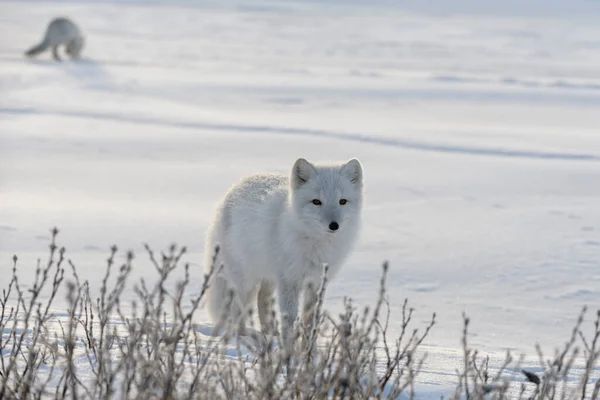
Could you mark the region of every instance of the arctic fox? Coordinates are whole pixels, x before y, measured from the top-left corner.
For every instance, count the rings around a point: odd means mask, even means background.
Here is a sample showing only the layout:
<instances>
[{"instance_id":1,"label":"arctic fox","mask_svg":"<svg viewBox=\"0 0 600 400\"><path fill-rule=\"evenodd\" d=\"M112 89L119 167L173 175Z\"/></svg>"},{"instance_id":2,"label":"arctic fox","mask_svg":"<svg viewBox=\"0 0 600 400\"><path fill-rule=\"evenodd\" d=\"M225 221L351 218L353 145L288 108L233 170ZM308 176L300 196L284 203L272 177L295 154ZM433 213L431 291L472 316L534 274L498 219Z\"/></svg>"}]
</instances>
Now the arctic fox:
<instances>
[{"instance_id":1,"label":"arctic fox","mask_svg":"<svg viewBox=\"0 0 600 400\"><path fill-rule=\"evenodd\" d=\"M61 61L58 52L58 46L62 45L66 45L66 52L72 59L80 56L84 43L84 39L78 27L70 20L66 18L59 17L52 20L49 24L46 30L45 35L41 43L26 51L25 54L30 57L35 56L42 52L46 51L47 49L52 48L53 58L57 61Z\"/></svg>"},{"instance_id":2,"label":"arctic fox","mask_svg":"<svg viewBox=\"0 0 600 400\"><path fill-rule=\"evenodd\" d=\"M302 291L304 309L314 304L325 264L329 265L328 280L338 271L351 250L359 232L363 195L363 171L359 161L355 158L341 165L314 165L300 157L294 164L289 177L281 174L262 174L248 176L230 189L218 206L215 219L206 239L206 272L214 265L220 272L212 280L207 292L207 311L214 322L219 321L222 317L229 318L242 333L245 329L244 318L249 308L256 304L262 329L267 331L268 309L275 292L279 305L282 340L286 343L292 325L298 316L299 298ZM229 301L229 292L233 293L233 302Z\"/></svg>"}]
</instances>

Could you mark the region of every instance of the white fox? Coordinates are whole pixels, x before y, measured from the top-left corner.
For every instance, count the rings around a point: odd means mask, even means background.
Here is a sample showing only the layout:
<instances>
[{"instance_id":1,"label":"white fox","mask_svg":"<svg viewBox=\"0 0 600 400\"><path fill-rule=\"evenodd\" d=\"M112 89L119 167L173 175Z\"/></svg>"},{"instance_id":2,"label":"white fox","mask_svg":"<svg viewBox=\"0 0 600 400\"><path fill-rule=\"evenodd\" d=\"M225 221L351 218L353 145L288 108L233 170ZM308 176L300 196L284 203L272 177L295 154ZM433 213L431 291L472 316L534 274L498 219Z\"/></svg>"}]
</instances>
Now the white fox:
<instances>
[{"instance_id":1,"label":"white fox","mask_svg":"<svg viewBox=\"0 0 600 400\"><path fill-rule=\"evenodd\" d=\"M79 28L70 20L66 18L59 17L52 20L49 24L46 30L45 35L41 43L26 51L25 55L32 57L52 48L53 58L57 61L61 61L58 52L58 46L62 45L66 45L66 52L72 59L80 56L85 40Z\"/></svg>"},{"instance_id":2,"label":"white fox","mask_svg":"<svg viewBox=\"0 0 600 400\"><path fill-rule=\"evenodd\" d=\"M294 164L290 177L280 174L262 174L249 176L231 188L219 204L214 222L209 231L206 242L206 272L213 264L216 246L220 246L213 266L221 271L212 280L207 292L207 307L209 315L215 322L227 316L243 334L245 327L244 318L253 303L257 305L259 318L263 330L267 330L268 310L273 294L277 294L280 314L282 339L286 344L290 329L298 315L299 296L303 292L304 309L314 304L325 264L329 266L328 279L336 274L351 250L358 236L363 198L363 173L360 161L353 159L342 165L313 165L301 157ZM230 290L233 294L233 302L228 302ZM225 309L231 303L231 309Z\"/></svg>"}]
</instances>

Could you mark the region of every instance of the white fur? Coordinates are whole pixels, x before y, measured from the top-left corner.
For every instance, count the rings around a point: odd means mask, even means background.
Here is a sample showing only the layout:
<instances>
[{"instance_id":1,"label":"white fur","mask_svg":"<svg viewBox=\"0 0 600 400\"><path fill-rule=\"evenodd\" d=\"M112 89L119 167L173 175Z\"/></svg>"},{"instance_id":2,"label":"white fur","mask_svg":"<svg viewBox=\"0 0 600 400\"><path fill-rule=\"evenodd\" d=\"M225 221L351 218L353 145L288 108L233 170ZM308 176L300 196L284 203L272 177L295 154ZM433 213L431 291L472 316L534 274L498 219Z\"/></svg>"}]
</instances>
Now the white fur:
<instances>
[{"instance_id":1,"label":"white fur","mask_svg":"<svg viewBox=\"0 0 600 400\"><path fill-rule=\"evenodd\" d=\"M66 46L66 52L72 59L80 57L85 41L84 37L79 28L74 22L67 18L61 17L53 19L48 25L42 42L24 53L28 56L33 57L51 48L54 60L61 61L58 51L58 47L62 45Z\"/></svg>"},{"instance_id":2,"label":"white fur","mask_svg":"<svg viewBox=\"0 0 600 400\"><path fill-rule=\"evenodd\" d=\"M359 232L363 195L363 177L361 164L355 159L340 165L314 165L301 158L296 161L289 177L279 174L251 175L232 187L219 204L214 222L210 229L206 242L206 271L211 267L216 245L220 247L215 267L223 266L220 274L213 279L207 294L207 308L212 319L217 322L224 314L229 290L233 290L234 302L231 317L243 327L243 313L258 301L258 312L262 324L267 313L266 306L275 292L278 301L284 338L298 314L299 296L309 281L314 289L319 288L324 263L329 265L328 279L335 275L350 252ZM304 293L305 305L314 303L316 292ZM330 225L334 221L339 224L339 229L331 232ZM321 200L321 205L312 204L313 199ZM345 206L340 204L341 199L347 199Z\"/></svg>"}]
</instances>

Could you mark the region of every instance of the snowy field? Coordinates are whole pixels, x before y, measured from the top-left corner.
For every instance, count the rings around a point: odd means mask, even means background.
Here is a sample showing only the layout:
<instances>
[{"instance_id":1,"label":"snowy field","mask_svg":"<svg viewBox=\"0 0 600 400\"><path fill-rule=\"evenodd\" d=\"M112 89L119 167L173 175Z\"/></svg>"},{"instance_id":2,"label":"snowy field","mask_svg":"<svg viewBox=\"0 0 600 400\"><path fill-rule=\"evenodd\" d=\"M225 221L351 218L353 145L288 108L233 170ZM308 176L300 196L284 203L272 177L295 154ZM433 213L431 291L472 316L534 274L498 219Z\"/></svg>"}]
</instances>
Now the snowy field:
<instances>
[{"instance_id":1,"label":"snowy field","mask_svg":"<svg viewBox=\"0 0 600 400\"><path fill-rule=\"evenodd\" d=\"M20 281L32 279L36 258L45 256L51 226L60 227L59 240L78 267L80 276L97 286L111 244L140 253L133 276L148 276L149 266L141 253L145 242L158 250L175 241L191 250L187 257L200 283L205 233L216 203L229 186L248 173L274 171L287 173L298 156L314 161L361 159L365 173L366 195L364 226L357 249L329 288L326 307L337 311L348 294L359 304L373 304L383 260L390 260L389 287L393 329L399 329L399 311L405 296L416 309L419 326L424 326L435 310L438 323L426 343L430 355L419 381L432 398L457 379L463 310L472 318L470 344L499 362L506 350L525 355L528 367L537 370L536 342L549 354L567 338L583 304L597 310L600 299L600 3L592 1L364 1L39 1L0 1L0 284L10 271L12 254L19 254ZM40 41L49 19L65 14L79 24L88 38L82 61L55 63L48 52L35 60L24 59L23 51Z\"/></svg>"}]
</instances>

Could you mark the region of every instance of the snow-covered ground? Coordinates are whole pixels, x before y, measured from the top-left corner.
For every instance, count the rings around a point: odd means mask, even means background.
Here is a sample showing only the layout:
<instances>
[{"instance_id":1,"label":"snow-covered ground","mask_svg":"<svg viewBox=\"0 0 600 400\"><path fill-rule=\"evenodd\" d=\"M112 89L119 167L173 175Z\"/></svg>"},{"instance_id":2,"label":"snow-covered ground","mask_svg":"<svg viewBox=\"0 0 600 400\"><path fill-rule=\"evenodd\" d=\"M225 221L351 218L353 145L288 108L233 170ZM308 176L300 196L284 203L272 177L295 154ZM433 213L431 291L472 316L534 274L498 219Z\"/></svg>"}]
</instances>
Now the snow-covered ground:
<instances>
[{"instance_id":1,"label":"snow-covered ground","mask_svg":"<svg viewBox=\"0 0 600 400\"><path fill-rule=\"evenodd\" d=\"M350 295L359 304L371 304L377 291L381 261L390 260L389 287L393 329L399 329L397 314L406 296L416 310L421 327L435 310L438 322L427 343L430 354L420 381L431 390L456 382L463 310L472 318L470 343L484 353L501 356L506 349L527 354L530 367L537 365L533 347L538 341L549 354L566 339L584 303L596 310L600 304L600 29L600 3L586 0L565 1L350 1L20 1L0 1L0 277L8 275L12 254L18 254L22 282L32 277L36 258L46 253L50 227L60 227L59 244L66 246L82 278L97 284L110 244L140 252L145 241L158 250L174 242L188 246L199 285L204 236L216 203L228 187L247 173L271 171L287 172L298 156L318 161L360 158L365 170L366 194L363 235L355 252L328 290L327 309L341 309L343 296ZM47 53L36 60L25 60L23 52L41 39L47 22L56 15L68 15L80 25L88 38L82 61L56 64ZM135 276L148 275L149 265L141 255L136 261Z\"/></svg>"}]
</instances>

